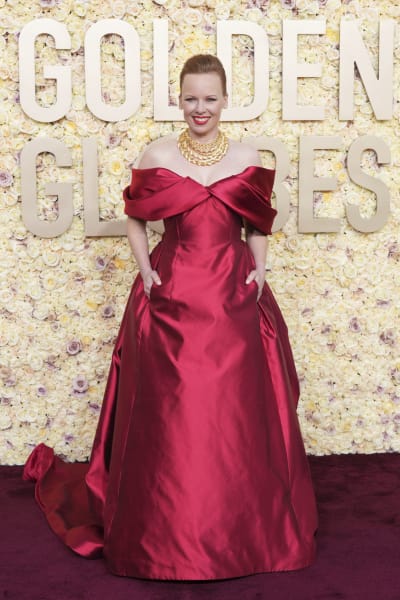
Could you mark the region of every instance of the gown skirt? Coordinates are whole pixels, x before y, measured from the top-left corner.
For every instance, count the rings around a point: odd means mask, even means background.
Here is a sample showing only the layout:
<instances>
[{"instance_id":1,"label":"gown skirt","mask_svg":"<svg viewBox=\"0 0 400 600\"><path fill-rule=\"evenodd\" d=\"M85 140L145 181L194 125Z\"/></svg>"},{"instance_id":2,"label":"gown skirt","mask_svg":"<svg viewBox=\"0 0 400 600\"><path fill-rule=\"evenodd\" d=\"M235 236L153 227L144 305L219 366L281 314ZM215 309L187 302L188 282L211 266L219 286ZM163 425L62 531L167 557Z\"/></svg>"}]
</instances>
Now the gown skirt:
<instances>
[{"instance_id":1,"label":"gown skirt","mask_svg":"<svg viewBox=\"0 0 400 600\"><path fill-rule=\"evenodd\" d=\"M285 323L267 282L257 303L257 282L245 283L246 276L255 266L253 255L241 236L242 220L267 235L276 212L270 202L274 171L254 166L207 186L165 168L133 169L131 183L124 192L126 214L144 220L164 220L165 232L151 254L151 266L159 272L161 285L154 284L147 299L140 274L134 281L116 341L102 407L89 463L66 463L54 454L43 442L34 449L26 462L23 478L35 481L35 496L52 529L70 549L87 558L104 557L112 574L151 579L194 580L221 579L257 573L300 569L314 562L317 516L314 492L296 411L299 386Z\"/></svg>"}]
</instances>

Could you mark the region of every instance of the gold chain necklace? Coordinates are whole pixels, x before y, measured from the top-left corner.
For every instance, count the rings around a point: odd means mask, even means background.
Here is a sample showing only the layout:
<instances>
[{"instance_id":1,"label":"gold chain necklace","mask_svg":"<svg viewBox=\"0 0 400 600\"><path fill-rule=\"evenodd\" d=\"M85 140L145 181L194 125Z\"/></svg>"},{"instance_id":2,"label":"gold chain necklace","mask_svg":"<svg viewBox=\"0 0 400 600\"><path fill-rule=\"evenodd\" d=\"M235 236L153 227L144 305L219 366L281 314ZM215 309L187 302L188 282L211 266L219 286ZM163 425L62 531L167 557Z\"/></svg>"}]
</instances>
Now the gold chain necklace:
<instances>
[{"instance_id":1,"label":"gold chain necklace","mask_svg":"<svg viewBox=\"0 0 400 600\"><path fill-rule=\"evenodd\" d=\"M200 166L208 166L220 161L226 153L228 149L229 143L227 136L219 130L216 139L206 143L199 142L191 137L187 128L179 136L177 141L178 147L181 153L186 160L191 163Z\"/></svg>"}]
</instances>

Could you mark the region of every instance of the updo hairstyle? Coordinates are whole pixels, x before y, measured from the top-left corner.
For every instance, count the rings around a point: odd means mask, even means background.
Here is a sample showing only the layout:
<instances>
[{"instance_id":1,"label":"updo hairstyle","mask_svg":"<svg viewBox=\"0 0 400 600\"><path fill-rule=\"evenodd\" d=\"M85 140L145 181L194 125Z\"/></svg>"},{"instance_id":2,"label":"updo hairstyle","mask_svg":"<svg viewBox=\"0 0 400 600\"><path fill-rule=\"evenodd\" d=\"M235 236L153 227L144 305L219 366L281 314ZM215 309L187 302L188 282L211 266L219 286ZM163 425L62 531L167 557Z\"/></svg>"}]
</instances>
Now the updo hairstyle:
<instances>
[{"instance_id":1,"label":"updo hairstyle","mask_svg":"<svg viewBox=\"0 0 400 600\"><path fill-rule=\"evenodd\" d=\"M180 74L180 89L182 89L183 80L186 74L191 74L216 73L220 78L222 86L223 94L225 96L227 95L226 74L223 66L220 60L216 56L209 54L197 54L186 60Z\"/></svg>"}]
</instances>

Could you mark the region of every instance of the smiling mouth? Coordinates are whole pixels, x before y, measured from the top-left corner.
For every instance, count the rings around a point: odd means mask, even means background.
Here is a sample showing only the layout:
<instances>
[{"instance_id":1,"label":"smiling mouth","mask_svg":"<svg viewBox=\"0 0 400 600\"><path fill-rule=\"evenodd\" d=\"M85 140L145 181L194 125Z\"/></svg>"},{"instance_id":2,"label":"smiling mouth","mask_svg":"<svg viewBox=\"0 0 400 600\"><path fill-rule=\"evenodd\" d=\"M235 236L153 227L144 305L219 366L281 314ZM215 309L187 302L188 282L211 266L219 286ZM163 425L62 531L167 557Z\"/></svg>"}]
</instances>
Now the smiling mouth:
<instances>
[{"instance_id":1,"label":"smiling mouth","mask_svg":"<svg viewBox=\"0 0 400 600\"><path fill-rule=\"evenodd\" d=\"M208 117L192 116L193 120L196 125L203 125L207 123L210 117Z\"/></svg>"}]
</instances>

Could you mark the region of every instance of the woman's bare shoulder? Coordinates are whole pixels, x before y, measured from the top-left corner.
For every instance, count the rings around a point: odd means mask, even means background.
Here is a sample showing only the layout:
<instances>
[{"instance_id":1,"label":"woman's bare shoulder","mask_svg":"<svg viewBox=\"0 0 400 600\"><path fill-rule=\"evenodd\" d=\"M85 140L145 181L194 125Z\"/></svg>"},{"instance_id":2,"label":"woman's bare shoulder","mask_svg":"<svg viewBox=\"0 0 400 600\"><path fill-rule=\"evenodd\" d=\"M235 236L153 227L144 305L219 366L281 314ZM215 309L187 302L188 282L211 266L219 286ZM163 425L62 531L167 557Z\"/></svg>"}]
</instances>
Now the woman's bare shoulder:
<instances>
[{"instance_id":1,"label":"woman's bare shoulder","mask_svg":"<svg viewBox=\"0 0 400 600\"><path fill-rule=\"evenodd\" d=\"M230 140L230 151L233 159L237 159L244 167L252 165L258 166L262 166L261 159L258 150L252 144L233 140Z\"/></svg>"},{"instance_id":2,"label":"woman's bare shoulder","mask_svg":"<svg viewBox=\"0 0 400 600\"><path fill-rule=\"evenodd\" d=\"M138 160L138 168L152 168L164 166L171 157L171 153L176 149L176 135L172 134L173 135L166 136L155 141L148 145L144 150Z\"/></svg>"}]
</instances>

